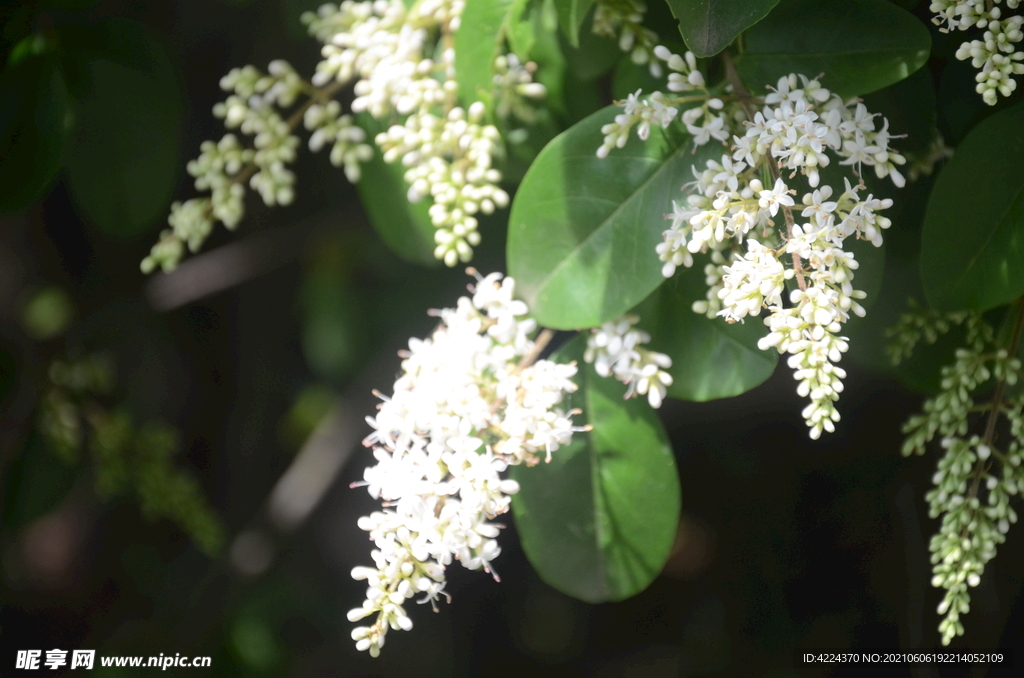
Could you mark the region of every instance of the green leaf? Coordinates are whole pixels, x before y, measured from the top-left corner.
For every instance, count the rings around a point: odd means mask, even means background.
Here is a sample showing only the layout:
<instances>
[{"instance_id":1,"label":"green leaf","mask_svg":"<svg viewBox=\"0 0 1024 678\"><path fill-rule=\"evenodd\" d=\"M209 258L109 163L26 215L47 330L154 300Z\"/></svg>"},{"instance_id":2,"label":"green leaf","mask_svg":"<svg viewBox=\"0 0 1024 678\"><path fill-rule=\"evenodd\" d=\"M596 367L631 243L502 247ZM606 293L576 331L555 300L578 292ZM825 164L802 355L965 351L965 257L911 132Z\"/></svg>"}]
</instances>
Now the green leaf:
<instances>
[{"instance_id":1,"label":"green leaf","mask_svg":"<svg viewBox=\"0 0 1024 678\"><path fill-rule=\"evenodd\" d=\"M510 50L524 61L529 59L537 38L535 27L534 13L536 5L534 0L513 0L509 13L506 29Z\"/></svg>"},{"instance_id":2,"label":"green leaf","mask_svg":"<svg viewBox=\"0 0 1024 678\"><path fill-rule=\"evenodd\" d=\"M702 156L693 156L687 137L676 137L655 128L646 142L632 137L623 149L615 149L603 160L595 155L603 137L600 130L622 109L612 106L598 111L554 139L537 158L523 180L513 202L509 222L508 269L537 321L544 326L561 329L594 327L632 308L662 283L661 264L655 250L666 227L664 217L683 184L692 180L693 163L703 164Z\"/></svg>"},{"instance_id":3,"label":"green leaf","mask_svg":"<svg viewBox=\"0 0 1024 678\"><path fill-rule=\"evenodd\" d=\"M558 351L555 359L561 362L575 359L581 367L576 379L580 389L571 397L571 406L582 408L584 415L575 417L594 426L591 432L574 434L573 443L554 451L551 462L530 468L517 465L510 473L522 489L512 497L516 526L525 553L543 581L569 595L591 603L621 600L642 591L659 575L674 543L680 509L680 487L673 454L660 420L643 397L627 401L622 398L625 387L613 379L599 377L581 360L586 341L580 336Z\"/></svg>"},{"instance_id":4,"label":"green leaf","mask_svg":"<svg viewBox=\"0 0 1024 678\"><path fill-rule=\"evenodd\" d=\"M580 29L595 0L555 0L554 3L558 14L559 24L572 47L580 47Z\"/></svg>"},{"instance_id":5,"label":"green leaf","mask_svg":"<svg viewBox=\"0 0 1024 678\"><path fill-rule=\"evenodd\" d=\"M84 216L107 234L134 238L164 220L180 173L179 151L182 114L182 102L174 70L163 48L142 25L124 20L112 20L98 24L72 26L62 34L64 68L74 103L75 124L66 151L67 185Z\"/></svg>"},{"instance_id":6,"label":"green leaf","mask_svg":"<svg viewBox=\"0 0 1024 678\"><path fill-rule=\"evenodd\" d=\"M915 16L886 0L783 0L765 19L752 27L744 35L745 51L737 60L737 69L750 91L761 92L765 86L775 84L779 77L792 73L801 73L810 77L824 73L822 84L846 97L869 93L903 79L924 65L929 55L931 42L929 31Z\"/></svg>"},{"instance_id":7,"label":"green leaf","mask_svg":"<svg viewBox=\"0 0 1024 678\"><path fill-rule=\"evenodd\" d=\"M691 306L696 301L705 299L706 286L702 263L698 261L692 269L684 269L664 284L635 310L640 318L640 327L651 334L650 348L671 356L673 364L669 371L673 378L673 384L668 390L668 396L693 401L704 401L735 396L755 388L771 376L778 360L778 353L774 348L764 352L757 347L757 341L768 333L762 317L749 318L743 323L730 324L721 318L710 319L692 311Z\"/></svg>"},{"instance_id":8,"label":"green leaf","mask_svg":"<svg viewBox=\"0 0 1024 678\"><path fill-rule=\"evenodd\" d=\"M439 262L433 257L435 229L428 213L430 201L425 198L416 203L410 203L407 198L409 186L404 179L405 167L399 162L389 164L384 161L379 152L375 150L372 159L361 165L361 175L357 188L372 225L390 249L406 260L434 267ZM357 123L366 130L370 140L383 129L380 124L365 113L357 116Z\"/></svg>"},{"instance_id":9,"label":"green leaf","mask_svg":"<svg viewBox=\"0 0 1024 678\"><path fill-rule=\"evenodd\" d=\"M61 155L65 143L66 89L60 72L58 58L52 53L37 53L33 46L37 41L35 36L30 36L13 49L22 56L0 73L0 182L0 212L22 209L45 195L60 167Z\"/></svg>"},{"instance_id":10,"label":"green leaf","mask_svg":"<svg viewBox=\"0 0 1024 678\"><path fill-rule=\"evenodd\" d=\"M927 299L934 309L947 311L965 309L986 310L1009 302L1024 293L1024 133L1024 104L1018 104L988 117L970 132L937 177L926 209L921 248L921 276Z\"/></svg>"},{"instance_id":11,"label":"green leaf","mask_svg":"<svg viewBox=\"0 0 1024 678\"><path fill-rule=\"evenodd\" d=\"M455 38L455 68L460 98L466 106L480 99L479 91L491 93L494 73L494 62L504 41L505 23L513 5L511 0L467 0Z\"/></svg>"},{"instance_id":12,"label":"green leaf","mask_svg":"<svg viewBox=\"0 0 1024 678\"><path fill-rule=\"evenodd\" d=\"M588 21L588 28L579 33L578 45L572 45L563 34L558 33L558 40L570 70L581 80L593 80L607 72L618 62L623 53L616 40L596 34L590 30Z\"/></svg>"},{"instance_id":13,"label":"green leaf","mask_svg":"<svg viewBox=\"0 0 1024 678\"><path fill-rule=\"evenodd\" d=\"M780 0L667 0L668 5L679 22L679 29L688 47L696 56L703 57L712 56L719 53L742 32L765 17Z\"/></svg>"}]
</instances>

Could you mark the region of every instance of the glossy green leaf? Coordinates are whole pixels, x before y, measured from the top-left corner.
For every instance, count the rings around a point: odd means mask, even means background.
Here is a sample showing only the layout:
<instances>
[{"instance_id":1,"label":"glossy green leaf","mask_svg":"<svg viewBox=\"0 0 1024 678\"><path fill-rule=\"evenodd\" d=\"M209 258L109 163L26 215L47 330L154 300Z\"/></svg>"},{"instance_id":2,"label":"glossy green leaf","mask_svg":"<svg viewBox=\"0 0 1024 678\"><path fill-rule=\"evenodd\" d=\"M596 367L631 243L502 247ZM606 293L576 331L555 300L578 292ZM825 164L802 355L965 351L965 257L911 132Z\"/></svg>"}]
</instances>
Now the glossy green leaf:
<instances>
[{"instance_id":1,"label":"glossy green leaf","mask_svg":"<svg viewBox=\"0 0 1024 678\"><path fill-rule=\"evenodd\" d=\"M555 0L555 5L558 15L560 27L572 46L579 47L580 30L589 11L595 0Z\"/></svg>"},{"instance_id":2,"label":"glossy green leaf","mask_svg":"<svg viewBox=\"0 0 1024 678\"><path fill-rule=\"evenodd\" d=\"M480 90L487 93L491 92L494 73L494 63L505 37L505 24L513 4L511 0L467 0L461 16L459 29L455 35L455 67L460 99L466 105L478 100Z\"/></svg>"},{"instance_id":3,"label":"glossy green leaf","mask_svg":"<svg viewBox=\"0 0 1024 678\"><path fill-rule=\"evenodd\" d=\"M76 203L85 217L107 234L131 238L163 222L181 170L179 153L182 113L182 103L175 72L163 48L142 25L120 19L99 24L69 28L62 34L64 66L73 103L75 121L66 152L67 182Z\"/></svg>"},{"instance_id":4,"label":"glossy green leaf","mask_svg":"<svg viewBox=\"0 0 1024 678\"><path fill-rule=\"evenodd\" d=\"M921 246L921 274L926 296L931 306L939 310L984 310L1007 303L1024 293L1024 133L1024 104L1018 104L988 117L970 132L937 177L926 209Z\"/></svg>"},{"instance_id":5,"label":"glossy green leaf","mask_svg":"<svg viewBox=\"0 0 1024 678\"><path fill-rule=\"evenodd\" d=\"M563 329L593 327L634 307L664 281L655 249L665 228L664 214L671 210L671 200L678 197L681 186L693 177L691 169L695 161L687 138L654 129L646 142L632 137L624 148L614 150L603 160L595 154L602 140L601 127L610 122L621 108L609 107L595 113L555 138L540 154L525 177L514 199L510 215L507 255L509 271L540 325Z\"/></svg>"},{"instance_id":6,"label":"glossy green leaf","mask_svg":"<svg viewBox=\"0 0 1024 678\"><path fill-rule=\"evenodd\" d=\"M398 163L386 163L376 149L372 159L361 165L361 175L357 188L372 225L390 249L406 260L432 266L438 264L433 255L435 230L428 214L430 203L426 198L412 204L406 198L409 187L404 178L405 167ZM380 125L365 113L357 116L358 124L366 130L370 139L380 130Z\"/></svg>"},{"instance_id":7,"label":"glossy green leaf","mask_svg":"<svg viewBox=\"0 0 1024 678\"><path fill-rule=\"evenodd\" d=\"M61 155L65 142L66 92L57 57L51 53L35 53L34 49L26 48L24 56L7 67L0 76L0 179L0 212L21 209L44 196L60 167Z\"/></svg>"},{"instance_id":8,"label":"glossy green leaf","mask_svg":"<svg viewBox=\"0 0 1024 678\"><path fill-rule=\"evenodd\" d=\"M711 56L720 52L742 32L765 17L780 0L667 0L668 4L679 23L679 29L688 47L696 56L703 57Z\"/></svg>"},{"instance_id":9,"label":"glossy green leaf","mask_svg":"<svg viewBox=\"0 0 1024 678\"><path fill-rule=\"evenodd\" d=\"M514 466L510 474L522 488L512 499L516 525L525 554L544 582L569 595L591 603L620 600L644 590L662 570L674 542L680 509L680 487L673 454L660 421L645 399L622 400L625 387L613 379L599 377L581 361L585 340L580 336L555 354L558 361L576 360L581 369L576 379L580 388L571 398L571 406L581 408L585 414L574 419L594 425L591 432L574 434L573 443L554 451L551 462L533 467Z\"/></svg>"},{"instance_id":10,"label":"glossy green leaf","mask_svg":"<svg viewBox=\"0 0 1024 678\"><path fill-rule=\"evenodd\" d=\"M886 0L782 0L766 18L744 33L745 52L737 59L737 69L751 92L763 92L766 85L774 85L780 76L792 73L814 76L824 72L823 85L845 96L866 94L904 79L924 65L929 55L931 42L929 31L921 21L905 10Z\"/></svg>"},{"instance_id":11,"label":"glossy green leaf","mask_svg":"<svg viewBox=\"0 0 1024 678\"><path fill-rule=\"evenodd\" d=\"M637 308L641 328L649 332L652 338L650 348L671 356L673 364L669 371L674 381L667 394L684 400L703 401L734 396L753 389L771 376L778 360L778 352L774 349L763 351L757 347L757 341L768 333L762 317L749 318L743 323L730 324L721 318L710 319L692 311L692 303L705 298L707 288L703 271L703 258L699 258L693 268L680 270Z\"/></svg>"}]
</instances>

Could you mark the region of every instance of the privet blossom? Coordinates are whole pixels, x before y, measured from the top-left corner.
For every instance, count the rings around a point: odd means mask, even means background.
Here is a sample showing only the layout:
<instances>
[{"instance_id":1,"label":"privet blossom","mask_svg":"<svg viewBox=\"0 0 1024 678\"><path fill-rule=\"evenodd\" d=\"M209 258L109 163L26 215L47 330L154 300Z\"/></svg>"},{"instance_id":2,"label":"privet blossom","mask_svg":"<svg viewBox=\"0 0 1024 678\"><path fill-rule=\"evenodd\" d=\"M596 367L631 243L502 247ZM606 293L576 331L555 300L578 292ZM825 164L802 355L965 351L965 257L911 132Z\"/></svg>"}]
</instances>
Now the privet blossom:
<instances>
[{"instance_id":1,"label":"privet blossom","mask_svg":"<svg viewBox=\"0 0 1024 678\"><path fill-rule=\"evenodd\" d=\"M653 408L659 408L673 382L673 378L666 370L673 365L669 356L642 347L652 339L648 333L633 327L640 321L637 315L625 315L593 329L588 337L584 360L594 364L595 372L602 377L612 376L629 386L624 396L626 400L637 395L647 395L649 403Z\"/></svg>"},{"instance_id":2,"label":"privet blossom","mask_svg":"<svg viewBox=\"0 0 1024 678\"><path fill-rule=\"evenodd\" d=\"M204 141L199 158L188 165L197 189L212 195L172 205L169 226L142 265L143 271L173 270L187 249L197 251L218 221L233 230L243 216L247 183L268 206L289 204L294 198L295 176L287 166L294 161L300 141L294 132L301 123L310 133L308 145L313 152L330 148L330 159L353 183L360 178L360 165L373 157L366 131L332 98L345 87L353 87L352 113L363 113L388 126L373 139L386 161L404 164L409 201L431 200L430 217L435 228L436 256L450 266L472 258L472 248L480 242L477 217L507 206L510 196L500 187L501 174L493 165L502 143L498 128L486 122L487 109L480 101L458 106L453 49L448 45L458 29L463 0L421 0L408 9L401 0L346 1L338 5L327 5L302 17L312 35L323 43L322 57L310 82L302 78L283 60L272 61L266 74L251 66L232 70L220 83L230 96L213 110L228 128L253 138L249 148L232 131L219 142ZM493 93L498 117L513 116L529 121L533 115L532 104L546 95L545 87L531 80L536 67L508 55L498 59Z\"/></svg>"},{"instance_id":3,"label":"privet blossom","mask_svg":"<svg viewBox=\"0 0 1024 678\"><path fill-rule=\"evenodd\" d=\"M903 316L890 351L894 364L909 356L921 337L930 342L956 324L965 327L966 345L956 351L954 363L942 368L941 392L924 402L922 414L911 416L902 429L907 436L901 453L923 455L928 444L937 438L943 451L933 478L934 488L926 494L931 519L942 517L940 529L930 542L933 586L946 589L937 611L941 618L939 629L944 646L965 632L961 616L969 612L970 588L978 586L987 563L995 556L998 545L1004 542L1010 525L1017 522L1017 513L1010 505L1011 497L1024 491L1024 396L1003 397L1005 386L1013 386L1021 377L1021 361L995 342L993 329L976 313L939 315L917 309ZM993 379L997 385L992 401L978 405L974 396ZM1020 318L1018 328L1010 345L1014 347L1019 339ZM973 427L983 431L982 435L971 433Z\"/></svg>"},{"instance_id":4,"label":"privet blossom","mask_svg":"<svg viewBox=\"0 0 1024 678\"><path fill-rule=\"evenodd\" d=\"M1005 97L1011 96L1017 85L1012 76L1024 73L1024 54L1017 48L1024 36L1024 17L1017 15L1005 16L1003 7L1015 11L1019 6L1020 0L932 0L929 8L934 14L933 22L944 32L976 28L983 31L981 38L963 42L956 53L957 60L971 60L973 67L978 69L976 90L987 104L995 105L1000 94Z\"/></svg>"},{"instance_id":5,"label":"privet blossom","mask_svg":"<svg viewBox=\"0 0 1024 678\"><path fill-rule=\"evenodd\" d=\"M737 323L766 309L769 332L758 346L788 354L800 395L811 399L802 413L813 439L832 431L840 416L835 406L846 372L837 365L849 343L840 333L851 313L863 316L863 293L852 286L858 262L844 247L847 237L861 238L879 247L890 221L877 213L893 203L867 193L859 178L864 167L871 167L879 178L890 177L898 187L906 183L897 167L907 160L891 148L888 121L870 113L858 100L845 101L811 78L795 74L782 77L761 101L727 84L725 96L710 92L691 52L679 57L660 45L653 51L670 69L668 89L681 97L655 92L643 99L639 91L621 103L624 112L602 130L606 137L597 152L602 158L614 147L623 147L632 128L645 140L654 124L665 128L679 116L697 146L732 137L732 152L693 170L696 178L685 200L672 203L671 224L656 250L668 278L680 267L691 267L696 253L711 252L711 261L704 269L709 288L708 299L696 302L693 311ZM821 183L820 171L835 158L852 172L840 189ZM801 183L809 187L797 203L794 198Z\"/></svg>"},{"instance_id":6,"label":"privet blossom","mask_svg":"<svg viewBox=\"0 0 1024 678\"><path fill-rule=\"evenodd\" d=\"M367 582L366 601L347 615L352 622L371 616L374 623L352 630L357 647L377 657L388 629L410 629L413 625L403 605L416 595L433 604L444 592L445 568L456 560L469 569L484 569L497 577L492 564L500 552L497 540L500 526L491 521L509 509L510 496L519 490L517 483L500 475L509 465L538 463L571 441L573 433L588 429L572 425L572 415L580 413L559 407L565 395L575 390L576 365L535 359L539 347L530 337L537 328L524 302L513 299L514 281L495 273L479 280L471 297L460 297L456 307L434 312L441 323L428 340L411 339L391 396L383 398L377 415L366 420L374 430L363 443L372 447L377 464L366 469L363 483L374 498L384 500L384 509L358 520L374 542L373 567L355 567L351 576Z\"/></svg>"}]
</instances>

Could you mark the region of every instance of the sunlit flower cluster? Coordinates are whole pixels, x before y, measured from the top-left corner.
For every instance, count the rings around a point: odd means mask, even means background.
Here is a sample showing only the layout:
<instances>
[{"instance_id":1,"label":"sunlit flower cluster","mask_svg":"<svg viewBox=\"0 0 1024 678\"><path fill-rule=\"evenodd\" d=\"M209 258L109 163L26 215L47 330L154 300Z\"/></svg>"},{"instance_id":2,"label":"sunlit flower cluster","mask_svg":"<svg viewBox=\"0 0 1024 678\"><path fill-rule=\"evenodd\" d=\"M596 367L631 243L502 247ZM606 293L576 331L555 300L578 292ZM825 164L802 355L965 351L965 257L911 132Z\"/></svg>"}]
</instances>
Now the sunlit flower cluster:
<instances>
[{"instance_id":1,"label":"sunlit flower cluster","mask_svg":"<svg viewBox=\"0 0 1024 678\"><path fill-rule=\"evenodd\" d=\"M969 612L970 589L979 585L986 564L995 556L998 545L1004 542L1010 525L1017 521L1017 512L1009 505L1011 497L1024 490L1024 397L1002 398L1003 388L997 387L993 401L977 406L974 396L994 381L1011 387L1020 380L1022 362L995 342L993 329L977 314L965 314L953 320L919 310L908 315L916 316L918 336L933 337L949 329L950 322L961 324L966 328L966 345L956 351L954 363L942 368L941 392L925 401L922 414L911 416L902 429L907 436L902 449L904 455L923 454L928 444L937 438L943 451L933 478L934 488L926 494L930 518L943 518L938 532L930 542L934 586L946 590L937 612L943 617L938 626L944 645L965 632L960 616ZM901 347L892 354L902 357L914 348L906 332L896 334ZM995 434L999 418L1005 418L1009 435L1001 441ZM984 429L983 435L970 434L973 426ZM905 317L902 325L910 326Z\"/></svg>"},{"instance_id":2,"label":"sunlit flower cluster","mask_svg":"<svg viewBox=\"0 0 1024 678\"><path fill-rule=\"evenodd\" d=\"M518 484L499 475L511 464L536 464L571 441L573 433L586 429L572 425L572 412L559 407L565 395L575 390L576 365L535 359L538 347L530 337L537 328L524 302L513 299L514 281L493 273L477 282L472 297L461 297L456 307L434 312L442 322L428 340L411 339L392 396L383 398L377 416L366 420L375 431L363 442L372 447L378 464L365 470L364 483L373 497L384 501L385 508L358 521L374 542L373 567L356 567L351 576L367 582L366 601L347 615L352 622L375 615L373 624L356 628L351 634L359 649L378 655L388 629L411 629L412 623L403 605L409 599L422 594L420 602L435 601L444 594L445 567L457 559L465 568L495 572L492 563L501 551L496 540L500 527L490 520L509 510L509 495L518 492Z\"/></svg>"},{"instance_id":3,"label":"sunlit flower cluster","mask_svg":"<svg viewBox=\"0 0 1024 678\"><path fill-rule=\"evenodd\" d=\"M326 6L304 17L313 35L324 42L323 59L318 65L313 84L354 82L353 112L363 112L390 125L374 139L387 162L401 162L406 168L409 201L432 200L429 214L435 229L435 256L450 266L471 260L473 247L479 243L478 216L508 205L509 195L500 187L501 173L492 166L502 140L496 127L485 122L486 107L478 102L465 109L456 105L455 54L449 40L459 28L463 0L435 0L419 2L407 9L401 0L362 2L348 1L338 6ZM506 58L499 65L497 81L500 112L528 115L523 99L543 97L544 87L532 82L532 70ZM401 122L393 121L393 115L408 116ZM442 45L435 50L439 34Z\"/></svg>"},{"instance_id":4,"label":"sunlit flower cluster","mask_svg":"<svg viewBox=\"0 0 1024 678\"><path fill-rule=\"evenodd\" d=\"M651 407L659 408L665 397L674 380L666 370L672 366L672 359L666 355L642 347L652 339L649 334L633 327L640 321L636 315L625 315L593 329L588 337L584 358L587 363L592 363L597 374L603 377L613 376L628 386L625 398L646 394Z\"/></svg>"},{"instance_id":5,"label":"sunlit flower cluster","mask_svg":"<svg viewBox=\"0 0 1024 678\"><path fill-rule=\"evenodd\" d=\"M708 299L693 304L696 312L739 323L767 308L769 334L760 341L760 347L790 354L788 365L793 368L800 395L811 399L803 414L813 439L833 429L840 416L834 404L842 390L843 369L835 365L849 346L840 333L850 314L864 315L859 300L865 296L851 285L859 262L843 247L847 237L863 238L878 247L891 221L877 213L893 203L867 194L859 178L864 167L872 167L879 178L889 176L898 187L906 183L898 168L906 159L889 147L888 121L871 114L858 100L845 101L806 76L791 75L780 79L745 125L745 133L733 136L733 152L694 171L696 179L685 201L672 203L671 224L657 250L666 278L681 266L690 267L696 253L712 251L712 261L704 268L709 288ZM851 168L855 184L845 177L842 191L820 183L820 170L834 160ZM685 59L670 54L669 66L689 65ZM707 130L690 129L699 143ZM797 185L808 188L796 203ZM774 177L771 186L761 182L764 176Z\"/></svg>"},{"instance_id":6,"label":"sunlit flower cluster","mask_svg":"<svg viewBox=\"0 0 1024 678\"><path fill-rule=\"evenodd\" d=\"M667 128L678 117L691 135L696 146L704 145L713 139L723 142L729 139L742 117L742 109L733 97L714 96L707 87L703 73L698 68L696 58L691 51L682 56L674 54L664 46L658 45L652 49L653 63L664 62L669 70L667 88L671 95L656 91L646 95L639 90L618 103L624 109L612 122L602 127L604 141L597 151L598 157L606 157L611 150L624 147L634 127L638 137L646 141L653 127Z\"/></svg>"},{"instance_id":7,"label":"sunlit flower cluster","mask_svg":"<svg viewBox=\"0 0 1024 678\"><path fill-rule=\"evenodd\" d=\"M1012 76L1024 73L1024 53L1017 48L1024 37L1024 17L1019 15L1005 16L1003 7L1012 10L1019 8L1020 0L932 0L929 8L935 15L932 21L945 32L976 28L983 31L981 39L968 40L961 44L955 55L960 60L971 60L972 66L978 69L976 90L987 104L994 105L1000 95L1008 97L1015 91L1017 84Z\"/></svg>"},{"instance_id":8,"label":"sunlit flower cluster","mask_svg":"<svg viewBox=\"0 0 1024 678\"><path fill-rule=\"evenodd\" d=\"M342 87L353 87L352 113L364 113L386 126L374 139L387 162L403 163L410 201L431 200L430 217L435 228L435 256L450 266L472 258L472 248L480 242L477 217L508 205L509 196L500 186L501 174L494 166L494 157L502 152L499 130L488 122L483 102L459 107L452 39L459 26L464 0L421 0L409 8L400 0L345 1L339 5L326 5L303 16L311 35L325 44L312 81L303 80L285 61L273 61L266 74L251 66L232 70L220 83L231 95L213 110L231 132L219 142L203 142L200 157L188 165L197 189L211 195L173 204L168 228L142 264L143 271L172 270L187 250L197 251L219 221L232 230L243 217L247 183L269 205L288 205L294 198L295 177L290 169L300 142L294 131L302 124L310 133L309 150L330 149L330 160L355 183L373 152L366 133L333 97ZM535 64L522 64L514 55L502 55L495 64L494 92L495 115L531 122L536 114L532 104L546 95L545 87L532 81ZM233 131L252 138L247 147ZM286 118L281 111L295 108Z\"/></svg>"}]
</instances>

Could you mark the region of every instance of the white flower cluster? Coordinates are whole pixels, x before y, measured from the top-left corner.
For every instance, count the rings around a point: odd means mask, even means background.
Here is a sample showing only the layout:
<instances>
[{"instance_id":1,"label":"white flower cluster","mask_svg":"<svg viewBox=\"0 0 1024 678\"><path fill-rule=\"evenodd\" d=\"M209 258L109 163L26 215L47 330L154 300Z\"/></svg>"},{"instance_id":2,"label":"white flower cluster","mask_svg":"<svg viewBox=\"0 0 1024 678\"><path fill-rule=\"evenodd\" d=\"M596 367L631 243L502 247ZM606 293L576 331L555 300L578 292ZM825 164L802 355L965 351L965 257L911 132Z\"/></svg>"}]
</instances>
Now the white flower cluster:
<instances>
[{"instance_id":1,"label":"white flower cluster","mask_svg":"<svg viewBox=\"0 0 1024 678\"><path fill-rule=\"evenodd\" d=\"M1018 45L1024 37L1024 17L1018 15L1004 16L1002 5L1011 10L1018 9L1021 0L941 0L932 0L929 9L935 14L933 21L944 32L959 30L964 31L975 27L984 31L981 40L966 40L955 53L958 60L970 59L973 67L978 69L976 90L987 104L994 105L1000 96L1009 97L1018 85L1012 76L1024 73L1024 52L1018 51Z\"/></svg>"},{"instance_id":2,"label":"white flower cluster","mask_svg":"<svg viewBox=\"0 0 1024 678\"><path fill-rule=\"evenodd\" d=\"M618 40L619 48L630 55L631 61L638 65L647 64L650 72L655 77L660 77L662 73L661 65L654 58L654 49L658 39L657 34L641 25L647 8L643 0L596 0L592 29L594 34Z\"/></svg>"},{"instance_id":3,"label":"white flower cluster","mask_svg":"<svg viewBox=\"0 0 1024 678\"><path fill-rule=\"evenodd\" d=\"M667 387L672 385L673 379L666 370L673 365L670 356L641 347L652 339L648 333L633 327L640 321L636 315L625 315L591 330L584 356L585 361L594 365L595 372L602 377L614 376L618 380L628 385L624 398L647 394L650 406L659 408L667 392Z\"/></svg>"},{"instance_id":4,"label":"white flower cluster","mask_svg":"<svg viewBox=\"0 0 1024 678\"><path fill-rule=\"evenodd\" d=\"M839 398L845 372L836 365L849 345L839 333L851 314L864 315L858 300L865 296L851 286L858 263L843 247L847 237L864 238L879 247L890 221L876 212L891 206L892 200L860 196L864 188L845 179L842 193L820 183L819 169L830 164L833 155L858 175L864 165L873 167L878 178L889 176L898 187L905 183L896 167L906 160L889 147L888 123L884 118L879 126L861 102L844 101L808 77L793 75L781 78L747 126L745 135L733 137L734 150L719 161L708 161L703 171L694 170L696 188L682 205L674 201L670 225L657 249L667 278L680 266L692 267L694 254L711 250L713 262L704 269L710 289L708 300L695 303L693 311L737 322L768 309L769 334L758 343L762 349L775 348L790 355L788 363L795 370L799 394L812 400L803 413L813 439L833 429L840 416L833 403ZM792 197L797 191L780 175L788 169L790 183L800 173L812 190L804 193L799 206ZM771 187L764 186L760 178L770 173L776 179ZM780 214L786 226L780 230L775 227ZM794 277L799 288L786 292Z\"/></svg>"},{"instance_id":5,"label":"white flower cluster","mask_svg":"<svg viewBox=\"0 0 1024 678\"><path fill-rule=\"evenodd\" d=\"M944 452L933 478L934 488L926 495L931 519L942 517L940 529L930 542L933 568L932 584L947 591L937 610L943 617L938 626L944 646L965 631L960 617L969 611L969 588L978 586L986 564L996 555L997 545L1003 543L1010 524L1017 522L1017 512L1009 505L1010 497L1024 491L1024 398L1019 397L1001 401L1002 387L997 388L996 400L980 407L976 406L973 395L992 379L1010 387L1020 379L1021 362L993 342L994 331L976 313L963 319L967 330L967 347L958 350L953 364L942 369L941 392L924 403L924 414L912 416L903 427L906 438L902 451L904 455L924 453L927 444L938 436ZM969 435L971 412L986 412L985 437ZM995 421L1000 414L1009 422L1009 441L999 448L996 444ZM942 331L942 326L931 322L931 332Z\"/></svg>"},{"instance_id":6,"label":"white flower cluster","mask_svg":"<svg viewBox=\"0 0 1024 678\"><path fill-rule=\"evenodd\" d=\"M536 328L523 301L514 300L514 280L493 273L477 283L472 298L461 297L456 307L436 312L442 322L428 340L411 339L391 398L384 397L376 418L366 418L375 431L363 443L373 447L377 464L365 470L364 479L372 497L384 500L386 508L358 521L374 542L374 567L356 567L351 576L368 584L365 602L347 614L351 622L376 614L374 623L351 632L358 649L378 655L388 629L409 629L413 625L402 605L417 594L432 602L444 593L445 567L457 559L465 568L493 571L492 562L501 551L496 540L500 527L489 521L509 509L509 495L519 491L516 482L499 477L509 464L534 464L571 441L572 434L588 427L573 427L572 414L558 407L566 394L575 390L576 365L534 359L538 346L529 338Z\"/></svg>"},{"instance_id":7,"label":"white flower cluster","mask_svg":"<svg viewBox=\"0 0 1024 678\"><path fill-rule=\"evenodd\" d=\"M252 66L233 69L220 81L221 89L231 93L226 100L215 105L212 113L224 121L225 127L252 138L252 148L244 146L232 131L217 142L203 141L199 158L189 162L187 168L197 190L211 193L209 197L173 203L168 220L171 229L165 230L140 267L146 274L161 266L166 272L175 268L187 248L195 253L211 233L216 220L232 231L244 217L245 184L257 192L267 206L290 204L294 197L295 175L286 166L295 161L299 140L293 133L300 119L283 119L279 111L294 106L301 95L318 96L317 90L298 75L286 61L274 60L269 66L266 74ZM335 102L313 105L312 100L305 110L306 127L311 131L310 148L316 151L330 141L334 144L331 155L332 163L345 165L346 176L355 181L359 175L358 163L369 159L372 148L362 143L364 135L347 116L339 117Z\"/></svg>"},{"instance_id":8,"label":"white flower cluster","mask_svg":"<svg viewBox=\"0 0 1024 678\"><path fill-rule=\"evenodd\" d=\"M661 44L652 49L654 63L664 61L669 70L667 89L682 96L674 96L655 91L643 98L641 90L629 95L626 100L616 102L624 108L613 122L602 127L604 141L597 151L598 157L606 157L613 148L622 148L628 140L630 132L635 126L639 138L646 140L653 126L667 128L679 115L682 105L689 104L680 116L695 145L703 145L714 139L721 142L729 139L738 121L743 119L742 107L734 101L727 105L725 98L711 94L692 52L687 52L682 57L673 53Z\"/></svg>"},{"instance_id":9,"label":"white flower cluster","mask_svg":"<svg viewBox=\"0 0 1024 678\"><path fill-rule=\"evenodd\" d=\"M407 9L401 0L347 1L338 6L327 5L303 17L311 33L325 43L322 61L318 64L314 84L355 82L352 109L389 122L394 114L408 116L402 123L394 123L374 139L387 162L400 162L405 166L409 200L415 202L429 196L433 202L429 212L435 231L435 256L451 267L472 257L472 248L480 242L477 215L508 206L509 196L499 185L501 173L493 167L493 156L500 151L500 135L496 127L484 122L486 107L478 101L466 110L455 105L458 87L454 67L454 50L447 44L457 30L464 5L463 0L424 0ZM536 98L544 95L543 87L531 82L532 70L506 60L504 73L499 71L500 98L510 111L523 112L521 97ZM436 35L441 34L441 46L435 49Z\"/></svg>"}]
</instances>

